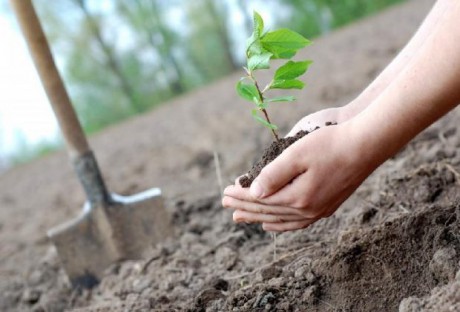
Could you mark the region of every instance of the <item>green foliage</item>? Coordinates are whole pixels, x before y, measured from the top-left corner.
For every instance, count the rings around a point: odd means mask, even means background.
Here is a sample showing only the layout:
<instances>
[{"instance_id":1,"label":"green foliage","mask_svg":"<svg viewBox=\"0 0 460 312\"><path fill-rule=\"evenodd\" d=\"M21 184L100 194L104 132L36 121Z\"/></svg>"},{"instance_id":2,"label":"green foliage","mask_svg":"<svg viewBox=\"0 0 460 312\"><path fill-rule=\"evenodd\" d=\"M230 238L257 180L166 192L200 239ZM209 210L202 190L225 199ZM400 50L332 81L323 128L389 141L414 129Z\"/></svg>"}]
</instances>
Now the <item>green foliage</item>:
<instances>
[{"instance_id":1,"label":"green foliage","mask_svg":"<svg viewBox=\"0 0 460 312\"><path fill-rule=\"evenodd\" d=\"M288 29L280 29L275 31L269 32L264 35L260 38L261 44L264 50L271 52L273 55L272 59L289 59L293 57L299 49L301 49L310 44L310 41L305 38L301 35L295 32Z\"/></svg>"},{"instance_id":2,"label":"green foliage","mask_svg":"<svg viewBox=\"0 0 460 312\"><path fill-rule=\"evenodd\" d=\"M309 38L317 36L347 24L358 19L375 13L390 5L406 1L407 0L314 0L277 0L281 5L290 8L290 13L286 19L278 21L283 24L287 24L296 31Z\"/></svg>"},{"instance_id":3,"label":"green foliage","mask_svg":"<svg viewBox=\"0 0 460 312\"><path fill-rule=\"evenodd\" d=\"M267 99L265 99L265 103L278 102L290 102L295 101L295 97L293 96L282 96L278 97L275 97Z\"/></svg>"},{"instance_id":4,"label":"green foliage","mask_svg":"<svg viewBox=\"0 0 460 312\"><path fill-rule=\"evenodd\" d=\"M254 103L259 104L261 101L258 89L256 87L254 84L247 84L243 83L243 80L240 80L237 84L237 91L240 96L246 100L256 102Z\"/></svg>"},{"instance_id":5,"label":"green foliage","mask_svg":"<svg viewBox=\"0 0 460 312\"><path fill-rule=\"evenodd\" d=\"M285 28L264 33L264 22L261 16L256 12L254 12L254 22L253 33L247 41L247 46L246 53L247 59L246 76L240 79L236 86L237 93L244 99L254 103L256 108L252 110L252 115L255 120L271 130L276 139L278 139L276 132L277 126L271 123L266 110L269 103L280 102L288 102L296 100L293 96L285 96L270 98L265 97L265 92L272 89L302 89L305 84L297 78L301 76L305 73L312 62L310 61L295 61L289 60L277 69L272 80L264 89L260 89L254 75L255 70L270 69L270 60L275 59L290 59L301 49L312 43L298 33ZM260 117L260 112L262 112L265 118ZM249 81L247 84L242 81Z\"/></svg>"},{"instance_id":6,"label":"green foliage","mask_svg":"<svg viewBox=\"0 0 460 312\"><path fill-rule=\"evenodd\" d=\"M258 69L269 69L270 65L270 59L272 58L273 54L269 52L262 52L259 54L253 54L248 60L248 69L252 71Z\"/></svg>"},{"instance_id":7,"label":"green foliage","mask_svg":"<svg viewBox=\"0 0 460 312\"><path fill-rule=\"evenodd\" d=\"M304 82L301 81L297 79L292 79L288 80L274 80L270 88L273 89L303 89L304 85L305 86Z\"/></svg>"},{"instance_id":8,"label":"green foliage","mask_svg":"<svg viewBox=\"0 0 460 312\"><path fill-rule=\"evenodd\" d=\"M289 80L294 79L304 74L307 70L312 61L301 61L297 62L293 61L288 61L288 62L283 65L284 66L279 67L275 73L274 80Z\"/></svg>"}]
</instances>

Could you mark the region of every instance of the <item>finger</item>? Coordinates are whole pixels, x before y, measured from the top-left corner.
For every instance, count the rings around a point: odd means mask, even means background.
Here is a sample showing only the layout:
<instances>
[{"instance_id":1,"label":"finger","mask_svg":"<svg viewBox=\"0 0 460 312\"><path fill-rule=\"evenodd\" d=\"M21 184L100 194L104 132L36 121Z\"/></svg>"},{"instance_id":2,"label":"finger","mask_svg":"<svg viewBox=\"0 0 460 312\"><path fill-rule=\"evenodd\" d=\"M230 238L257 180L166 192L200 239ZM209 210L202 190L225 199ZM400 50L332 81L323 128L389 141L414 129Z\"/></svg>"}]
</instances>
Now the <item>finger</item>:
<instances>
[{"instance_id":1,"label":"finger","mask_svg":"<svg viewBox=\"0 0 460 312\"><path fill-rule=\"evenodd\" d=\"M226 187L224 190L224 196L227 196L235 198L244 201L257 202L262 203L262 201L253 197L250 192L250 188L244 188L240 186L231 185L231 186Z\"/></svg>"},{"instance_id":2,"label":"finger","mask_svg":"<svg viewBox=\"0 0 460 312\"><path fill-rule=\"evenodd\" d=\"M224 191L224 195L228 197L223 200L223 206L227 208L239 209L257 213L263 213L283 215L301 215L305 218L312 219L324 216L323 212L325 207L313 208L313 203L317 197L319 190L314 187L313 181L314 177L308 171L296 177L291 183L290 183L274 194L262 199L254 199L247 188L243 188L238 186L228 186ZM340 205L334 205L335 208Z\"/></svg>"},{"instance_id":3,"label":"finger","mask_svg":"<svg viewBox=\"0 0 460 312\"><path fill-rule=\"evenodd\" d=\"M266 214L281 215L293 215L302 216L302 210L289 207L275 206L265 205L260 203L241 200L228 196L223 197L222 202L223 207L237 210L241 210L254 213ZM305 216L302 217L305 218Z\"/></svg>"},{"instance_id":4,"label":"finger","mask_svg":"<svg viewBox=\"0 0 460 312\"><path fill-rule=\"evenodd\" d=\"M262 199L258 199L257 201L266 205L281 206L294 208L299 209L308 210L309 206L309 200L311 196L311 186L308 182L310 176L308 171L299 175L286 185L275 193L269 196Z\"/></svg>"},{"instance_id":5,"label":"finger","mask_svg":"<svg viewBox=\"0 0 460 312\"><path fill-rule=\"evenodd\" d=\"M294 221L279 223L263 223L263 229L266 231L277 232L281 232L292 231L306 228L318 220L316 219L309 219L305 220L306 219L299 221Z\"/></svg>"},{"instance_id":6,"label":"finger","mask_svg":"<svg viewBox=\"0 0 460 312\"><path fill-rule=\"evenodd\" d=\"M289 211L293 212L292 208L302 210L302 212L297 212L308 218L316 217L316 213L310 209L309 209L312 196L308 181L309 177L308 172L300 175L276 193L263 199L256 199L250 194L249 189L233 186L228 186L224 191L224 196L228 196L237 199L241 201L250 202L261 204L266 206L281 207L284 209L278 213L283 214L294 214L285 212ZM269 213L277 214L279 210L274 210ZM249 210L255 212L261 212L259 211ZM249 206L250 209L253 206Z\"/></svg>"},{"instance_id":7,"label":"finger","mask_svg":"<svg viewBox=\"0 0 460 312\"><path fill-rule=\"evenodd\" d=\"M242 188L241 186L231 185L224 189L224 196L228 196L242 200L249 201L254 201L254 199L251 195L249 189L250 188Z\"/></svg>"},{"instance_id":8,"label":"finger","mask_svg":"<svg viewBox=\"0 0 460 312\"><path fill-rule=\"evenodd\" d=\"M302 159L302 153L297 140L297 142L292 145L284 151L278 157L265 167L264 167L259 175L252 184L250 188L251 195L255 198L259 198L260 199L268 196L274 193L283 187L297 176L306 171L302 164L301 157Z\"/></svg>"},{"instance_id":9,"label":"finger","mask_svg":"<svg viewBox=\"0 0 460 312\"><path fill-rule=\"evenodd\" d=\"M236 210L233 214L233 220L238 223L244 222L253 223L279 223L296 221L300 221L304 220L304 217L297 215L276 215L260 213L255 213L242 210Z\"/></svg>"}]
</instances>

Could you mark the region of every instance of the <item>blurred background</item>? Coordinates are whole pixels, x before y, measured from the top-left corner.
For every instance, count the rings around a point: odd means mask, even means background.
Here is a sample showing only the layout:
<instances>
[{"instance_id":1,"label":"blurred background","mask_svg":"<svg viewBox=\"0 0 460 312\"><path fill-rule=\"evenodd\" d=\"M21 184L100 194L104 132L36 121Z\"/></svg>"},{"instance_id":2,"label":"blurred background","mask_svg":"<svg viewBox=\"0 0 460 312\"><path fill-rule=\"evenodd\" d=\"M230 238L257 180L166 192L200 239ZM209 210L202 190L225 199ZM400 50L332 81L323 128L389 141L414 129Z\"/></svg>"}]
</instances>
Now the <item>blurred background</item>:
<instances>
[{"instance_id":1,"label":"blurred background","mask_svg":"<svg viewBox=\"0 0 460 312\"><path fill-rule=\"evenodd\" d=\"M252 30L252 11L257 10L265 18L267 28L284 27L292 28L310 39L355 20L374 13L390 5L405 0L274 0L270 1L244 0L63 0L56 1L35 0L35 4L51 45L57 63L86 133L91 134L122 120L150 110L174 97L209 83L238 69L243 65L245 42ZM0 128L0 173L10 167L47 154L62 147L56 123L31 61L7 0L0 0Z\"/></svg>"}]
</instances>

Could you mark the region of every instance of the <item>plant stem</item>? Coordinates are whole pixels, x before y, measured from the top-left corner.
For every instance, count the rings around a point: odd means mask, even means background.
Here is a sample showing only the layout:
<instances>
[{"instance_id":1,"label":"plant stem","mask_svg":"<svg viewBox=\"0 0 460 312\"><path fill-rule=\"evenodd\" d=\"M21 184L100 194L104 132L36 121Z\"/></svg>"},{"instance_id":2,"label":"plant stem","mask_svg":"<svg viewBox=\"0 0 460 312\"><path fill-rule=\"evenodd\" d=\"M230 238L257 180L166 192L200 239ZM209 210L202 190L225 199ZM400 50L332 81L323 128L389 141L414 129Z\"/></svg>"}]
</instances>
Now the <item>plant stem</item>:
<instances>
[{"instance_id":1,"label":"plant stem","mask_svg":"<svg viewBox=\"0 0 460 312\"><path fill-rule=\"evenodd\" d=\"M271 121L270 120L267 112L266 109L261 109L262 113L263 111L264 116L267 121L267 122L271 124ZM278 136L275 130L271 128L272 133L277 142L279 142L280 141Z\"/></svg>"},{"instance_id":2,"label":"plant stem","mask_svg":"<svg viewBox=\"0 0 460 312\"><path fill-rule=\"evenodd\" d=\"M264 100L263 92L260 88L258 84L258 83L254 77L251 72L248 71L248 76L254 83L259 95L260 99L262 102L263 103L265 99ZM262 108L263 109L260 109L264 115L265 118L268 123L271 124L271 122L269 118L268 113L266 109ZM281 141L280 140L276 131L272 128L270 128L272 133L272 134L277 142Z\"/></svg>"}]
</instances>

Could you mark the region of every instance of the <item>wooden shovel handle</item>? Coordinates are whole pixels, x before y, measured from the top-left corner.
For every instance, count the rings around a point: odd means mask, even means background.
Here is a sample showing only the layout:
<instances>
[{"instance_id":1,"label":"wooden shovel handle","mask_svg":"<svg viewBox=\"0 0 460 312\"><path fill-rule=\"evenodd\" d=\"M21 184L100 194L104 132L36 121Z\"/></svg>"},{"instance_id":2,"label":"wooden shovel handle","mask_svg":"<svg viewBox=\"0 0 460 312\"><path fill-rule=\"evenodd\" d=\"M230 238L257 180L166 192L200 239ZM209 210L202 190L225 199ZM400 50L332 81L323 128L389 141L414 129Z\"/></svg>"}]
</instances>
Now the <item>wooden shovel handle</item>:
<instances>
[{"instance_id":1,"label":"wooden shovel handle","mask_svg":"<svg viewBox=\"0 0 460 312\"><path fill-rule=\"evenodd\" d=\"M90 151L90 149L81 126L76 115L54 61L46 38L35 11L31 0L9 0L12 6L26 41L43 86L56 116L70 154L72 158L78 157Z\"/></svg>"}]
</instances>

